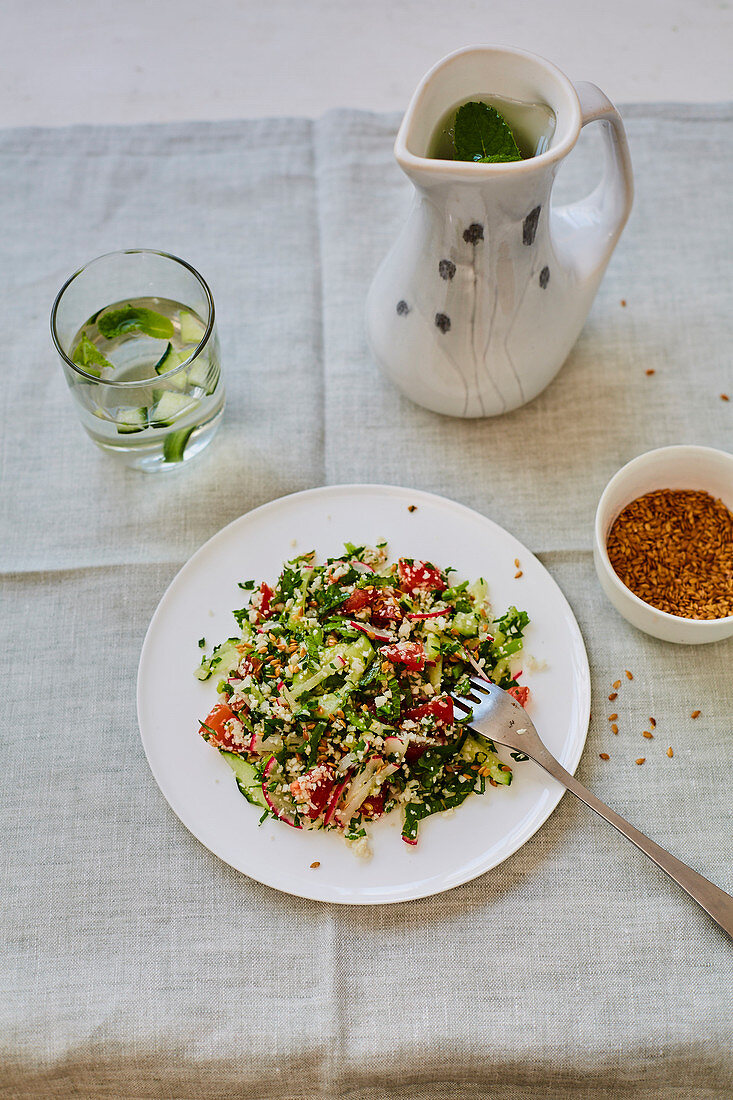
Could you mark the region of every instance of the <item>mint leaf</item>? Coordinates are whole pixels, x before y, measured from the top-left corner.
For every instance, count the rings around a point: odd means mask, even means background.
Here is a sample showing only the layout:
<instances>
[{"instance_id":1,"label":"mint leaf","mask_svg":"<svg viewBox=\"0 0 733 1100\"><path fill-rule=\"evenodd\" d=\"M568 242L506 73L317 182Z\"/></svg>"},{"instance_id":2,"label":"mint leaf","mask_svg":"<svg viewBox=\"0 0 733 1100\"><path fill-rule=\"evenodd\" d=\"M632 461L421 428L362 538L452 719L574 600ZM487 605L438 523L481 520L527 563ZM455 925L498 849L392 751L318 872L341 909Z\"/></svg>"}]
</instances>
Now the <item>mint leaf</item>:
<instances>
[{"instance_id":1,"label":"mint leaf","mask_svg":"<svg viewBox=\"0 0 733 1100\"><path fill-rule=\"evenodd\" d=\"M500 114L490 105L480 102L468 102L457 111L454 129L454 140L456 159L484 163L502 163L516 161L523 159L511 131Z\"/></svg>"},{"instance_id":2,"label":"mint leaf","mask_svg":"<svg viewBox=\"0 0 733 1100\"><path fill-rule=\"evenodd\" d=\"M100 352L86 334L82 332L81 338L72 355L72 361L83 369L87 373L97 377L101 377L101 371L105 368L113 369L113 366Z\"/></svg>"},{"instance_id":3,"label":"mint leaf","mask_svg":"<svg viewBox=\"0 0 733 1100\"><path fill-rule=\"evenodd\" d=\"M110 340L129 332L140 331L153 338L170 339L174 334L174 329L172 321L161 314L146 308L129 305L120 309L110 310L98 318L98 327L103 336Z\"/></svg>"}]
</instances>

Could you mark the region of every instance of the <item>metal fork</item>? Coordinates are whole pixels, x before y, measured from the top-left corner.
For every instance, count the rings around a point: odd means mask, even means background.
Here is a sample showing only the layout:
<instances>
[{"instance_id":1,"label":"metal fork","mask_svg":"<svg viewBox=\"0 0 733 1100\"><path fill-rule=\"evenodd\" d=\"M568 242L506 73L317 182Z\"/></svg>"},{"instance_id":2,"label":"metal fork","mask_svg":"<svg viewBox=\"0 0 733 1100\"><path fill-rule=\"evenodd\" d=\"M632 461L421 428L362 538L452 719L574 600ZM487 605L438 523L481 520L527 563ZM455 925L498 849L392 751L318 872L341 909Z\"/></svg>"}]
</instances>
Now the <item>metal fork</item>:
<instances>
[{"instance_id":1,"label":"metal fork","mask_svg":"<svg viewBox=\"0 0 733 1100\"><path fill-rule=\"evenodd\" d=\"M650 858L693 898L728 934L733 937L733 897L719 888L644 835L590 792L567 771L546 748L524 708L506 692L489 681L470 678L474 694L453 698L454 705L464 712L472 711L471 730L479 736L524 754L533 760L588 806L610 823ZM468 707L466 699L478 705Z\"/></svg>"}]
</instances>

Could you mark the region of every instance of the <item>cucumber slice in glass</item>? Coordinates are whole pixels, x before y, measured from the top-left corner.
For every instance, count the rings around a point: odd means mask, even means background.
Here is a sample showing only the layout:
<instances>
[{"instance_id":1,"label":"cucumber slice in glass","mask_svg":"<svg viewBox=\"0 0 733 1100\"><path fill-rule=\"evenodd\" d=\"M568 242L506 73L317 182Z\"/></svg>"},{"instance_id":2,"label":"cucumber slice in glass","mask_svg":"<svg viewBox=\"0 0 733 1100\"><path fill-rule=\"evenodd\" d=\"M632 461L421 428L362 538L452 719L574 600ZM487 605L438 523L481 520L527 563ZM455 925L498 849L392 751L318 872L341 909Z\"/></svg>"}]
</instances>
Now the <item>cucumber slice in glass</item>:
<instances>
[{"instance_id":1,"label":"cucumber slice in glass","mask_svg":"<svg viewBox=\"0 0 733 1100\"><path fill-rule=\"evenodd\" d=\"M182 343L192 343L199 344L205 333L205 327L199 318L189 311L180 310L180 337Z\"/></svg>"},{"instance_id":2,"label":"cucumber slice in glass","mask_svg":"<svg viewBox=\"0 0 733 1100\"><path fill-rule=\"evenodd\" d=\"M182 461L185 448L189 438L194 430L194 425L188 428L169 433L164 440L163 447L163 454L164 462L169 463L173 463Z\"/></svg>"},{"instance_id":3,"label":"cucumber slice in glass","mask_svg":"<svg viewBox=\"0 0 733 1100\"><path fill-rule=\"evenodd\" d=\"M147 408L134 407L132 408L124 408L118 410L114 418L118 434L130 434L142 431L148 426L148 412Z\"/></svg>"},{"instance_id":4,"label":"cucumber slice in glass","mask_svg":"<svg viewBox=\"0 0 733 1100\"><path fill-rule=\"evenodd\" d=\"M219 373L218 367L212 364L205 358L201 358L194 361L187 373L188 382L189 386L203 389L205 395L209 395L213 393L216 387L218 381Z\"/></svg>"},{"instance_id":5,"label":"cucumber slice in glass","mask_svg":"<svg viewBox=\"0 0 733 1100\"><path fill-rule=\"evenodd\" d=\"M154 407L150 410L149 419L150 427L161 427L170 426L183 412L193 408L198 403L187 394L166 390L162 394Z\"/></svg>"},{"instance_id":6,"label":"cucumber slice in glass","mask_svg":"<svg viewBox=\"0 0 733 1100\"><path fill-rule=\"evenodd\" d=\"M175 352L170 341L164 353L155 365L155 371L157 375L162 375L172 371L186 361L189 356L189 352ZM168 383L173 389L183 392L189 387L188 372L182 371L168 379Z\"/></svg>"}]
</instances>

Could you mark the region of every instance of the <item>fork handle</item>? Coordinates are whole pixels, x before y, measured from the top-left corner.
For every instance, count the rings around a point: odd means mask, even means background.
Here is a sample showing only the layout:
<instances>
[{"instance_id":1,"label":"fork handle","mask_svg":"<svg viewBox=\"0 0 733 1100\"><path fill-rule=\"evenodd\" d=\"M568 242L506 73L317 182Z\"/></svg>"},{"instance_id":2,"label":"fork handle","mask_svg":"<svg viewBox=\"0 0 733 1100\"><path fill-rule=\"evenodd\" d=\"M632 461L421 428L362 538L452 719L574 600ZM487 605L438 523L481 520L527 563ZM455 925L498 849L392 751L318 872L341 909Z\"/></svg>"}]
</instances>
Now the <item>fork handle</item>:
<instances>
[{"instance_id":1,"label":"fork handle","mask_svg":"<svg viewBox=\"0 0 733 1100\"><path fill-rule=\"evenodd\" d=\"M528 746L522 750L578 798L611 824L638 848L647 855L680 886L733 938L733 897L719 888L643 834L589 791L568 772L560 764L543 745L541 749Z\"/></svg>"}]
</instances>

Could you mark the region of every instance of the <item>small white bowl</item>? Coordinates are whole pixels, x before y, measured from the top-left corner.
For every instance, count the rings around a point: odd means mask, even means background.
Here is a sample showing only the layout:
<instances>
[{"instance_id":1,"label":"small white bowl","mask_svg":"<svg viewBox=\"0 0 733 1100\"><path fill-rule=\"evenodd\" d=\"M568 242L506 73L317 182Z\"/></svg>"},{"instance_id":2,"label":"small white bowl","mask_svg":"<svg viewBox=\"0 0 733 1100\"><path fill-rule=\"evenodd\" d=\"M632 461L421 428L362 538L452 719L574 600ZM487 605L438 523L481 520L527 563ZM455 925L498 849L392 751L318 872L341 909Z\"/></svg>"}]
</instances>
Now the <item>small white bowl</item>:
<instances>
[{"instance_id":1,"label":"small white bowl","mask_svg":"<svg viewBox=\"0 0 733 1100\"><path fill-rule=\"evenodd\" d=\"M662 448L645 453L632 460L619 470L609 482L600 499L595 517L594 561L597 574L604 592L618 612L635 627L659 639L682 644L697 644L717 641L733 635L733 615L715 619L699 620L676 616L655 608L638 597L621 581L611 565L607 551L607 539L613 523L625 506L646 493L662 489L705 490L733 511L733 454L701 446L681 445Z\"/></svg>"}]
</instances>

